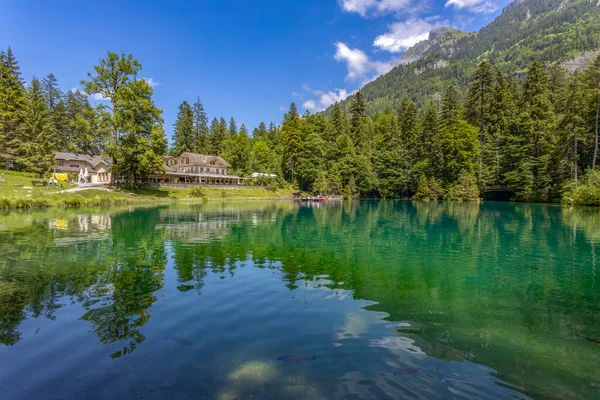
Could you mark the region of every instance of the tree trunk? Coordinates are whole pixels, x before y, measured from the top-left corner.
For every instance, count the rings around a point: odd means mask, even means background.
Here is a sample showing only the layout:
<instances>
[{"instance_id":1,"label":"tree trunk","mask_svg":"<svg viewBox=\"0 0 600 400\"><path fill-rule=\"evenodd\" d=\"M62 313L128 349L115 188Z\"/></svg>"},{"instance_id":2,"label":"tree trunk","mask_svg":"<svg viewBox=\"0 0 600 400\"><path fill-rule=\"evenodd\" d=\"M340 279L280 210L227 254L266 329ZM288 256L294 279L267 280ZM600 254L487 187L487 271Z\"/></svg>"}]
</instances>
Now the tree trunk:
<instances>
[{"instance_id":1,"label":"tree trunk","mask_svg":"<svg viewBox=\"0 0 600 400\"><path fill-rule=\"evenodd\" d=\"M592 165L592 169L595 169L597 160L598 144L599 125L600 109L600 79L598 82L597 100L596 103L596 112L595 131L594 152Z\"/></svg>"},{"instance_id":2,"label":"tree trunk","mask_svg":"<svg viewBox=\"0 0 600 400\"><path fill-rule=\"evenodd\" d=\"M576 69L574 79L574 95L573 100L574 98L573 111L573 121L574 143L574 180L577 185L578 178L578 150L576 122L577 104L577 71Z\"/></svg>"},{"instance_id":3,"label":"tree trunk","mask_svg":"<svg viewBox=\"0 0 600 400\"><path fill-rule=\"evenodd\" d=\"M482 185L482 172L483 154L485 141L484 138L484 100L485 102L483 84L482 82L481 93L481 98L480 121L480 144L479 165L479 169L478 173L479 177L479 184Z\"/></svg>"}]
</instances>

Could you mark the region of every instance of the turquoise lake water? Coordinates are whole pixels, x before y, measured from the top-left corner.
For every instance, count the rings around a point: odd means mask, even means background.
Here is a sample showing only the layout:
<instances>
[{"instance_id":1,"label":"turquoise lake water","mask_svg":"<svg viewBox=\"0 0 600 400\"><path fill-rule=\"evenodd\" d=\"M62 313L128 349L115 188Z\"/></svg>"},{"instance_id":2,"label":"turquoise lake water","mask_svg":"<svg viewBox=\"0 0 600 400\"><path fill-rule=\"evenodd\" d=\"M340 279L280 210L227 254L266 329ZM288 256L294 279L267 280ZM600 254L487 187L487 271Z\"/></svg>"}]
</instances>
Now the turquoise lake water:
<instances>
[{"instance_id":1,"label":"turquoise lake water","mask_svg":"<svg viewBox=\"0 0 600 400\"><path fill-rule=\"evenodd\" d=\"M0 213L0 397L8 399L164 399L228 399L575 398L600 398L600 277L596 276L600 253L600 211L596 209L509 203L429 203L384 200L327 203L313 206L284 201L210 202L195 206L179 205L150 208L119 208Z\"/></svg>"}]
</instances>

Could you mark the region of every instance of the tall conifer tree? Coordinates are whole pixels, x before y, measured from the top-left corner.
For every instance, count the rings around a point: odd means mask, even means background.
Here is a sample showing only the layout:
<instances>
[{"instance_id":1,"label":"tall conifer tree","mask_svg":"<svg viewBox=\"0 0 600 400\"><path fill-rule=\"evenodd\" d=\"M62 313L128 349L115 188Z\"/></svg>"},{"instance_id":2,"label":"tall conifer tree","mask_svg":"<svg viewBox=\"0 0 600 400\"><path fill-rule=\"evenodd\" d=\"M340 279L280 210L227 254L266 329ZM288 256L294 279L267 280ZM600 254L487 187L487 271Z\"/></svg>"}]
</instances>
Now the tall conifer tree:
<instances>
[{"instance_id":1,"label":"tall conifer tree","mask_svg":"<svg viewBox=\"0 0 600 400\"><path fill-rule=\"evenodd\" d=\"M203 106L201 102L199 96L191 109L193 109L193 130L194 134L193 141L193 151L197 153L203 154L208 153L208 137L209 133L208 124L208 118Z\"/></svg>"},{"instance_id":2,"label":"tall conifer tree","mask_svg":"<svg viewBox=\"0 0 600 400\"><path fill-rule=\"evenodd\" d=\"M176 122L174 126L174 132L173 136L174 142L173 149L174 155L179 155L184 152L194 152L196 149L196 140L194 122L194 114L192 108L187 101L184 101L180 104Z\"/></svg>"}]
</instances>

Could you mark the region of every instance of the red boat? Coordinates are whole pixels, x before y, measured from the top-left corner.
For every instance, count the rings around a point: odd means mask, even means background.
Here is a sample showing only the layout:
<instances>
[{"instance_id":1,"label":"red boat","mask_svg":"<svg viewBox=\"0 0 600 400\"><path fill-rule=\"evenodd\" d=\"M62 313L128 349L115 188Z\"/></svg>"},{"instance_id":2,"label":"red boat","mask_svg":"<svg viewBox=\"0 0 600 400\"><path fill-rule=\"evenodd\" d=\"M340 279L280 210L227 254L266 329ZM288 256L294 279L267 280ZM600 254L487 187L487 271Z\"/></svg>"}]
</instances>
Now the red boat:
<instances>
[{"instance_id":1,"label":"red boat","mask_svg":"<svg viewBox=\"0 0 600 400\"><path fill-rule=\"evenodd\" d=\"M318 203L324 202L325 199L322 197L302 197L300 200L304 202L320 202Z\"/></svg>"}]
</instances>

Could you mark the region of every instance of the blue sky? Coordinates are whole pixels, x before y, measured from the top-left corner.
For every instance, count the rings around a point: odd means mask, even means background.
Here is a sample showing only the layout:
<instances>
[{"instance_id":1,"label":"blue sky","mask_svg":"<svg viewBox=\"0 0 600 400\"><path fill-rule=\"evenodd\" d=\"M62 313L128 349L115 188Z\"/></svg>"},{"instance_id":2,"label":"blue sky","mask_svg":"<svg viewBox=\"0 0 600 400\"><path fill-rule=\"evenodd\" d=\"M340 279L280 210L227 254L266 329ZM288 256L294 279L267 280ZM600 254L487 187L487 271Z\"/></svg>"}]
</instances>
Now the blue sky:
<instances>
[{"instance_id":1,"label":"blue sky","mask_svg":"<svg viewBox=\"0 0 600 400\"><path fill-rule=\"evenodd\" d=\"M368 81L392 68L404 49L425 37L435 26L451 26L472 32L492 21L511 0L346 0L180 1L107 1L97 2L32 0L28 1L0 1L0 48L12 47L19 61L24 79L54 73L64 91L80 87L79 83L107 51L131 53L143 64L141 75L153 82L155 103L164 111L165 129L171 136L179 104L184 100L192 102L199 96L210 117L234 117L240 126L244 122L250 131L262 121L280 123L284 112L294 100L301 110L317 111L344 97Z\"/></svg>"}]
</instances>

